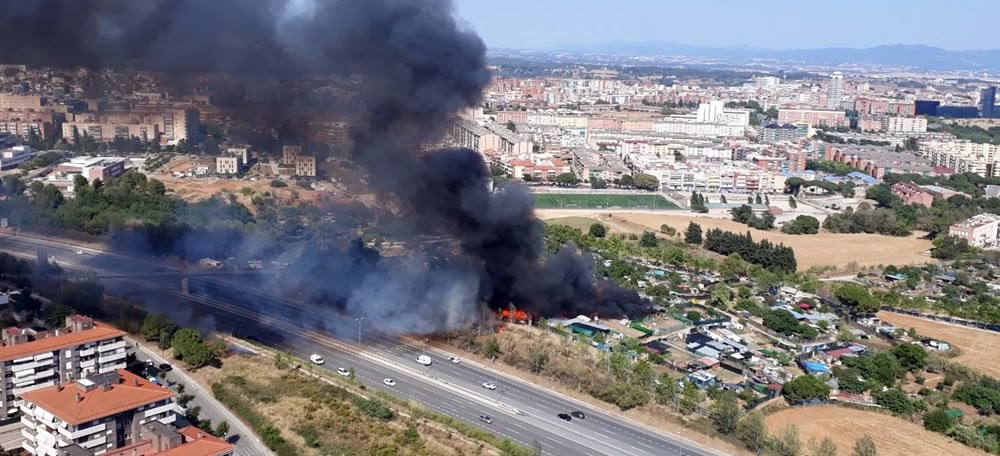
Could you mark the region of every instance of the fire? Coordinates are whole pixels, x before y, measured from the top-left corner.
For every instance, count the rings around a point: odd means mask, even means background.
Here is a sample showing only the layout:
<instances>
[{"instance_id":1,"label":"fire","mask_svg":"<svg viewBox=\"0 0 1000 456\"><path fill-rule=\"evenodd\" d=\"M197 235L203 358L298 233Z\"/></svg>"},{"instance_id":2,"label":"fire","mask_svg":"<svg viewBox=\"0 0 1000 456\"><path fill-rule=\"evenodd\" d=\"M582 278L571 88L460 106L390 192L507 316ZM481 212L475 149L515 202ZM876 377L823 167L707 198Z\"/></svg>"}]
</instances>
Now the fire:
<instances>
[{"instance_id":1,"label":"fire","mask_svg":"<svg viewBox=\"0 0 1000 456\"><path fill-rule=\"evenodd\" d=\"M503 309L498 312L498 318L505 321L512 321L520 323L528 322L531 317L528 313L522 310L514 309L513 311L509 309Z\"/></svg>"}]
</instances>

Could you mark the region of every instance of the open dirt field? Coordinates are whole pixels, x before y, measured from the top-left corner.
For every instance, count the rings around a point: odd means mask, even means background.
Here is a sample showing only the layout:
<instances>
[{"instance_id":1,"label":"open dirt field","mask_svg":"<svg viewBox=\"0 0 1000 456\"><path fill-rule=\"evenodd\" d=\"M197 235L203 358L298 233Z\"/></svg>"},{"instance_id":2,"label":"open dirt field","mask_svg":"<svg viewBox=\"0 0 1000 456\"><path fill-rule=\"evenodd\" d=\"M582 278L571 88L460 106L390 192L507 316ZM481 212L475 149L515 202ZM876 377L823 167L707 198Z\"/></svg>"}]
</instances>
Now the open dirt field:
<instances>
[{"instance_id":1,"label":"open dirt field","mask_svg":"<svg viewBox=\"0 0 1000 456\"><path fill-rule=\"evenodd\" d=\"M817 442L828 436L833 439L838 448L838 454L846 455L851 453L856 439L867 433L875 440L879 456L987 455L987 453L965 446L943 435L926 430L920 425L895 417L883 414L835 406L814 406L781 410L766 417L764 421L771 432L776 433L792 424L797 426L803 443L808 442L810 438L815 438Z\"/></svg>"},{"instance_id":2,"label":"open dirt field","mask_svg":"<svg viewBox=\"0 0 1000 456\"><path fill-rule=\"evenodd\" d=\"M698 216L694 214L667 214L650 211L622 212L613 212L594 210L550 210L540 209L535 211L542 220L569 217L579 218L584 217L596 219L607 224L612 231L638 232L647 229L657 232L662 224L667 224L682 232L692 220L701 225L704 230L715 228L736 232L750 231L755 239L765 239L790 246L794 249L800 270L806 270L813 266L835 266L842 268L853 262L859 266L880 265L898 265L928 263L935 260L921 254L932 247L931 242L913 236L901 238L869 234L839 234L822 232L816 235L788 235L775 230L770 232L756 230L727 219Z\"/></svg>"},{"instance_id":3,"label":"open dirt field","mask_svg":"<svg viewBox=\"0 0 1000 456\"><path fill-rule=\"evenodd\" d=\"M878 317L888 323L906 329L915 328L918 334L942 340L958 348L961 353L954 360L994 377L1000 377L1000 349L1000 333L927 320L916 317L888 312L879 312Z\"/></svg>"}]
</instances>

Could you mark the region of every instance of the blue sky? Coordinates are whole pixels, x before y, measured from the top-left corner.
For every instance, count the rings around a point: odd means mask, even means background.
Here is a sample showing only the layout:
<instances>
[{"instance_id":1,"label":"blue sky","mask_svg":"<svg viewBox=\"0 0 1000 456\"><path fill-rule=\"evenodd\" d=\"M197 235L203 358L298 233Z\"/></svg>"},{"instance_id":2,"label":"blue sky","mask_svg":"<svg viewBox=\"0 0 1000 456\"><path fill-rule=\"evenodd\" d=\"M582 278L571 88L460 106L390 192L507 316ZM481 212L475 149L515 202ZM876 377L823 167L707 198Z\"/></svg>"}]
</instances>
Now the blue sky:
<instances>
[{"instance_id":1,"label":"blue sky","mask_svg":"<svg viewBox=\"0 0 1000 456\"><path fill-rule=\"evenodd\" d=\"M866 47L884 44L924 44L951 49L1000 49L1000 35L997 31L998 0L609 0L455 0L457 17L480 33L490 48L549 48L562 45L582 45L616 41L670 41L695 45L718 46L745 45L764 48L789 49L828 47Z\"/></svg>"}]
</instances>

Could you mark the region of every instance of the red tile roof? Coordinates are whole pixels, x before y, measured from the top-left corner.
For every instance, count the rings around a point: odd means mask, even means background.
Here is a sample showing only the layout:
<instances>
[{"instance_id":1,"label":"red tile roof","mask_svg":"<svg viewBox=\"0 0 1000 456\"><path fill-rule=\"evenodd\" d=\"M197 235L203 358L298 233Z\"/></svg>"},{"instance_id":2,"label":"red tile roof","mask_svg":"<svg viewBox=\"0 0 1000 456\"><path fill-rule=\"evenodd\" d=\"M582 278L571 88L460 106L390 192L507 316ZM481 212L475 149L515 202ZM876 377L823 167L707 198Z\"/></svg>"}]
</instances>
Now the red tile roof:
<instances>
[{"instance_id":1,"label":"red tile roof","mask_svg":"<svg viewBox=\"0 0 1000 456\"><path fill-rule=\"evenodd\" d=\"M164 400L176 396L171 390L152 383L123 369L116 370L121 380L106 391L100 385L88 391L83 391L74 384L60 386L53 386L23 393L22 397L25 401L36 405L71 425L76 425ZM81 400L77 400L78 393Z\"/></svg>"},{"instance_id":2,"label":"red tile roof","mask_svg":"<svg viewBox=\"0 0 1000 456\"><path fill-rule=\"evenodd\" d=\"M0 347L0 361L11 360L28 356L67 348L79 345L113 338L126 335L125 333L112 327L101 324L95 324L95 327L87 330L69 332L68 330L64 330L59 334L9 346Z\"/></svg>"},{"instance_id":3,"label":"red tile roof","mask_svg":"<svg viewBox=\"0 0 1000 456\"><path fill-rule=\"evenodd\" d=\"M184 437L185 443L177 447L155 454L155 456L220 456L230 454L234 451L235 446L226 442L193 426L189 426L178 430Z\"/></svg>"}]
</instances>

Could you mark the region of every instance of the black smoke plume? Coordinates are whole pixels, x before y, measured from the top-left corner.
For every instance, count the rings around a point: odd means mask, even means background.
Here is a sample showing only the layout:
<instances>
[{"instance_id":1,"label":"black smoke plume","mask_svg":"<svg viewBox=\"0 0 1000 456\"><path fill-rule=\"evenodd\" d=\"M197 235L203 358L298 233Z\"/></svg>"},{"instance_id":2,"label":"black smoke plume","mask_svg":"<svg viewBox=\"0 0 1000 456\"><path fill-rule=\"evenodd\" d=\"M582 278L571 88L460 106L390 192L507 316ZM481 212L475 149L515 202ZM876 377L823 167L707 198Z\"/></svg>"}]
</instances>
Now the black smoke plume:
<instances>
[{"instance_id":1,"label":"black smoke plume","mask_svg":"<svg viewBox=\"0 0 1000 456\"><path fill-rule=\"evenodd\" d=\"M478 36L456 24L450 0L290 0L230 1L210 0L4 0L5 26L0 28L0 57L4 62L71 66L155 69L173 74L184 72L222 72L238 75L253 75L279 81L315 74L340 74L356 82L358 111L352 120L353 159L366 170L373 188L398 200L412 235L444 235L456 238L460 248L440 254L415 254L402 259L382 259L356 244L344 250L313 251L295 265L298 281L284 284L311 297L326 300L388 328L409 331L432 331L459 326L479 319L480 302L497 309L511 305L546 316L599 312L603 317L634 316L647 310L648 304L635 293L593 278L592 260L570 246L547 258L543 248L543 225L534 216L531 194L523 187L509 186L499 194L487 191L488 170L479 153L464 149L420 151L421 146L438 140L458 109L477 105L490 76L485 66L485 46ZM278 100L271 116L279 123L284 107Z\"/></svg>"}]
</instances>

